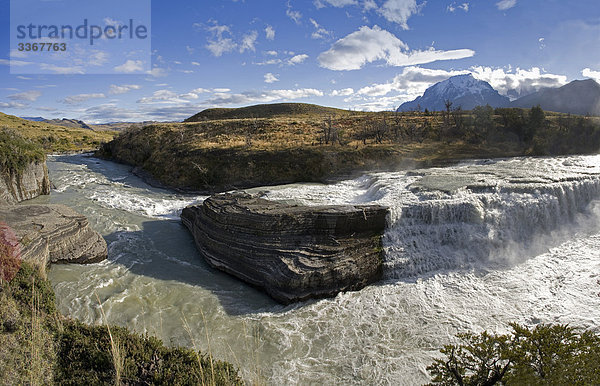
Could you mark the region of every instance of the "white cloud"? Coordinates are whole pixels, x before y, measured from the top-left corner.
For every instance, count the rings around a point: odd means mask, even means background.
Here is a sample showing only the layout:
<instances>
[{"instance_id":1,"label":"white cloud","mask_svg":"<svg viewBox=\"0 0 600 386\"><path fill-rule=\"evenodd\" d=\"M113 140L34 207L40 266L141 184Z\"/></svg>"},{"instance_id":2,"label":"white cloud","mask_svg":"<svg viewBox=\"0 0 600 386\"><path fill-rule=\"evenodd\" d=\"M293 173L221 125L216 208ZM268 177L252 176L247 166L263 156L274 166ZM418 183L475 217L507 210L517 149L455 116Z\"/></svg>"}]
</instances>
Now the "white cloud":
<instances>
[{"instance_id":1,"label":"white cloud","mask_svg":"<svg viewBox=\"0 0 600 386\"><path fill-rule=\"evenodd\" d=\"M231 37L231 32L229 26L215 24L215 25L208 27L207 30L212 34L212 38L208 40L206 47L215 57L219 57L226 53L230 52L236 49L237 45ZM228 34L228 37L224 36Z\"/></svg>"},{"instance_id":2,"label":"white cloud","mask_svg":"<svg viewBox=\"0 0 600 386\"><path fill-rule=\"evenodd\" d=\"M586 68L581 72L584 77L593 79L594 80L599 83L600 83L600 71L595 71L590 69L590 68Z\"/></svg>"},{"instance_id":3,"label":"white cloud","mask_svg":"<svg viewBox=\"0 0 600 386\"><path fill-rule=\"evenodd\" d=\"M432 48L422 51L410 51L406 44L391 33L376 26L372 28L364 26L358 30L335 42L329 50L320 54L318 59L321 66L332 70L356 70L362 68L365 64L380 60L384 61L390 66L404 66L428 63L440 60L449 60L465 58L473 56L475 51L468 49L441 51Z\"/></svg>"},{"instance_id":4,"label":"white cloud","mask_svg":"<svg viewBox=\"0 0 600 386\"><path fill-rule=\"evenodd\" d=\"M198 62L192 61L194 62L191 62L192 65L196 66L200 66L202 65Z\"/></svg>"},{"instance_id":5,"label":"white cloud","mask_svg":"<svg viewBox=\"0 0 600 386\"><path fill-rule=\"evenodd\" d=\"M309 58L309 56L305 54L298 54L300 55L296 55L290 58L287 62L290 65L294 65L303 63L305 60Z\"/></svg>"},{"instance_id":6,"label":"white cloud","mask_svg":"<svg viewBox=\"0 0 600 386\"><path fill-rule=\"evenodd\" d=\"M328 38L333 36L332 32L327 30L317 23L314 19L310 18L310 23L314 26L315 30L311 35L311 38L316 39L323 39Z\"/></svg>"},{"instance_id":7,"label":"white cloud","mask_svg":"<svg viewBox=\"0 0 600 386\"><path fill-rule=\"evenodd\" d=\"M0 107L5 108L17 109L21 109L30 106L26 103L13 101L14 102L7 102L9 103L4 102L0 102Z\"/></svg>"},{"instance_id":8,"label":"white cloud","mask_svg":"<svg viewBox=\"0 0 600 386\"><path fill-rule=\"evenodd\" d=\"M270 40L274 40L275 38L276 31L275 30L272 26L268 25L265 29L265 34L267 39Z\"/></svg>"},{"instance_id":9,"label":"white cloud","mask_svg":"<svg viewBox=\"0 0 600 386\"><path fill-rule=\"evenodd\" d=\"M94 51L90 54L88 54L86 59L88 64L94 66L101 66L107 62L109 58L110 55L108 53L101 51Z\"/></svg>"},{"instance_id":10,"label":"white cloud","mask_svg":"<svg viewBox=\"0 0 600 386\"><path fill-rule=\"evenodd\" d=\"M497 1L496 5L499 10L506 10L511 8L515 6L517 2L517 0L502 0L498 2Z\"/></svg>"},{"instance_id":11,"label":"white cloud","mask_svg":"<svg viewBox=\"0 0 600 386\"><path fill-rule=\"evenodd\" d=\"M522 69L518 68L515 70L507 69L476 66L471 68L471 72L475 78L487 81L501 94L513 99L535 92L545 87L558 87L567 83L567 76L561 75L547 73L539 68L535 67L528 69Z\"/></svg>"},{"instance_id":12,"label":"white cloud","mask_svg":"<svg viewBox=\"0 0 600 386\"><path fill-rule=\"evenodd\" d=\"M412 100L423 94L426 89L436 83L444 80L452 76L468 73L470 71L456 71L434 70L414 66L404 68L402 72L394 77L391 81L384 83L376 83L361 88L348 96L344 101L354 110L374 111L393 110L397 108L401 103Z\"/></svg>"},{"instance_id":13,"label":"white cloud","mask_svg":"<svg viewBox=\"0 0 600 386\"><path fill-rule=\"evenodd\" d=\"M261 92L257 91L249 91L237 94L231 94L226 92L220 93L216 93L209 99L204 103L212 106L235 105L243 105L253 103L267 103L280 100L285 101L293 100L311 97L320 97L324 95L322 91L314 89L302 88L304 89L288 90L273 90Z\"/></svg>"},{"instance_id":14,"label":"white cloud","mask_svg":"<svg viewBox=\"0 0 600 386\"><path fill-rule=\"evenodd\" d=\"M239 52L242 53L246 51L250 51L254 52L255 51L255 47L256 41L258 37L258 33L256 31L252 31L247 34L244 35L240 44L239 45Z\"/></svg>"},{"instance_id":15,"label":"white cloud","mask_svg":"<svg viewBox=\"0 0 600 386\"><path fill-rule=\"evenodd\" d=\"M0 65L13 66L24 66L32 64L32 62L30 62L15 60L0 59Z\"/></svg>"},{"instance_id":16,"label":"white cloud","mask_svg":"<svg viewBox=\"0 0 600 386\"><path fill-rule=\"evenodd\" d=\"M84 69L80 66L58 66L50 64L45 63L41 63L40 66L41 69L51 71L55 73L56 74L83 74L85 73Z\"/></svg>"},{"instance_id":17,"label":"white cloud","mask_svg":"<svg viewBox=\"0 0 600 386\"><path fill-rule=\"evenodd\" d=\"M279 81L279 80L276 75L275 75L271 73L268 73L264 75L264 82L267 83L273 83Z\"/></svg>"},{"instance_id":18,"label":"white cloud","mask_svg":"<svg viewBox=\"0 0 600 386\"><path fill-rule=\"evenodd\" d=\"M356 5L359 3L355 0L315 0L314 3L317 8L322 8L326 6L327 4L339 8L352 5Z\"/></svg>"},{"instance_id":19,"label":"white cloud","mask_svg":"<svg viewBox=\"0 0 600 386\"><path fill-rule=\"evenodd\" d=\"M40 91L34 90L30 90L32 91L29 91L8 95L8 98L12 100L19 101L35 102L42 94Z\"/></svg>"},{"instance_id":20,"label":"white cloud","mask_svg":"<svg viewBox=\"0 0 600 386\"><path fill-rule=\"evenodd\" d=\"M298 11L293 11L289 0L287 3L286 15L297 24L300 24L300 21L302 17L302 14Z\"/></svg>"},{"instance_id":21,"label":"white cloud","mask_svg":"<svg viewBox=\"0 0 600 386\"><path fill-rule=\"evenodd\" d=\"M124 94L133 90L136 90L141 88L141 86L139 85L114 85L114 84L109 86L109 94L114 95Z\"/></svg>"},{"instance_id":22,"label":"white cloud","mask_svg":"<svg viewBox=\"0 0 600 386\"><path fill-rule=\"evenodd\" d=\"M164 89L162 90L158 90L153 93L152 96L142 98L136 102L142 104L160 103L167 104L182 104L189 103L190 100L194 100L199 98L198 94L202 92L208 91L204 89L197 89L187 93L179 94L169 90Z\"/></svg>"},{"instance_id":23,"label":"white cloud","mask_svg":"<svg viewBox=\"0 0 600 386\"><path fill-rule=\"evenodd\" d=\"M139 60L128 60L123 64L115 67L114 69L116 72L129 73L137 72L142 71L144 70L143 66L143 62Z\"/></svg>"},{"instance_id":24,"label":"white cloud","mask_svg":"<svg viewBox=\"0 0 600 386\"><path fill-rule=\"evenodd\" d=\"M470 7L469 3L466 2L461 4L456 4L458 3L454 2L453 3L447 6L447 11L451 12L455 12L458 8L458 10L463 10L464 12L468 12Z\"/></svg>"},{"instance_id":25,"label":"white cloud","mask_svg":"<svg viewBox=\"0 0 600 386\"><path fill-rule=\"evenodd\" d=\"M275 58L277 59L271 59L261 62L254 63L254 64L262 66L265 65L272 65L281 64L283 60Z\"/></svg>"},{"instance_id":26,"label":"white cloud","mask_svg":"<svg viewBox=\"0 0 600 386\"><path fill-rule=\"evenodd\" d=\"M421 7L425 5L425 2L418 6L416 0L387 0L377 12L390 22L398 23L403 29L408 29L407 21L411 16L419 11Z\"/></svg>"},{"instance_id":27,"label":"white cloud","mask_svg":"<svg viewBox=\"0 0 600 386\"><path fill-rule=\"evenodd\" d=\"M157 67L154 67L150 72L149 70L148 74L155 78L167 76L167 72L165 69Z\"/></svg>"},{"instance_id":28,"label":"white cloud","mask_svg":"<svg viewBox=\"0 0 600 386\"><path fill-rule=\"evenodd\" d=\"M344 88L346 89L337 90L333 90L330 94L330 96L349 96L355 93L353 88Z\"/></svg>"},{"instance_id":29,"label":"white cloud","mask_svg":"<svg viewBox=\"0 0 600 386\"><path fill-rule=\"evenodd\" d=\"M363 9L365 12L369 11L373 9L377 9L378 7L374 0L364 0L363 3Z\"/></svg>"},{"instance_id":30,"label":"white cloud","mask_svg":"<svg viewBox=\"0 0 600 386\"><path fill-rule=\"evenodd\" d=\"M62 103L69 104L79 104L91 99L106 98L105 94L101 93L91 93L89 94L80 94L66 97L62 102Z\"/></svg>"}]
</instances>

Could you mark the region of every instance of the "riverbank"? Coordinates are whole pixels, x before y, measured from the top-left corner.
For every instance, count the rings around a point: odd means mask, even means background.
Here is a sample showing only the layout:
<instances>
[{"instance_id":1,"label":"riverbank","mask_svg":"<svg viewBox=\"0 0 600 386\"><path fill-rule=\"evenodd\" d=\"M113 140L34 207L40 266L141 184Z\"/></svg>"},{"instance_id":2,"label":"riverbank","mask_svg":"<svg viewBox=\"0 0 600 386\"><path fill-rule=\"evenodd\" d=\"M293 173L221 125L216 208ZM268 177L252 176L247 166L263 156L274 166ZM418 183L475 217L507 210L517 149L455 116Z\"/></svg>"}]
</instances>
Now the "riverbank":
<instances>
[{"instance_id":1,"label":"riverbank","mask_svg":"<svg viewBox=\"0 0 600 386\"><path fill-rule=\"evenodd\" d=\"M233 365L215 360L211 356L191 349L166 347L156 338L131 332L125 328L105 325L88 325L61 315L55 306L55 296L49 281L45 277L45 272L23 262L17 274L9 280L0 280L0 374L2 378L16 384L173 384L240 385L244 384ZM102 304L97 304L96 311L102 313Z\"/></svg>"},{"instance_id":2,"label":"riverbank","mask_svg":"<svg viewBox=\"0 0 600 386\"><path fill-rule=\"evenodd\" d=\"M476 113L466 111L453 114L453 121L441 113L394 113L390 112L374 113L323 110L320 106L305 105L296 113L286 104L202 112L183 123L156 124L128 130L102 146L96 156L133 166L136 173L155 186L171 188L181 192L212 193L245 188L303 182L327 182L355 177L363 172L405 170L409 168L444 165L467 159L592 153L600 149L600 127L594 120L581 117L570 118L567 129L563 115L542 112L542 120L530 118L528 110L510 109L485 110L485 121ZM283 109L280 115L276 109Z\"/></svg>"}]
</instances>

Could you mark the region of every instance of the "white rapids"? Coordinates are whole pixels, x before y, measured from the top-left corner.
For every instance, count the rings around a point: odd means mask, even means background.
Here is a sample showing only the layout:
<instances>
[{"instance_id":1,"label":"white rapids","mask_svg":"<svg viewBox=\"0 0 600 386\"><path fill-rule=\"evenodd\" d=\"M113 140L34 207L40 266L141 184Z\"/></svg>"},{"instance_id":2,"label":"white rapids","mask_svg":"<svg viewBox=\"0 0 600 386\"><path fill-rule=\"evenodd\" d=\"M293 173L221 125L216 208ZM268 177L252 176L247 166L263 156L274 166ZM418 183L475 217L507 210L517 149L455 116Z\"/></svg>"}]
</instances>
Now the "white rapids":
<instances>
[{"instance_id":1,"label":"white rapids","mask_svg":"<svg viewBox=\"0 0 600 386\"><path fill-rule=\"evenodd\" d=\"M246 379L271 384L420 384L428 382L426 368L443 345L452 341L457 332L506 331L509 321L531 325L552 322L599 330L600 324L600 156L585 156L474 161L452 167L372 174L330 185L302 184L263 188L270 199L299 201L307 205L357 203L378 203L391 208L385 239L385 279L358 292L343 293L334 298L282 307L261 293L224 274L210 269L200 258L186 229L176 220L182 207L205 199L151 188L129 173L128 167L83 156L54 157L48 162L55 189L50 199L38 199L72 206L89 217L92 226L103 234L109 243L109 260L92 266L54 266L49 273L62 312L90 323L102 321L94 294L98 293L110 322L156 335L168 344L194 345L238 366ZM191 337L183 328L184 322L192 327Z\"/></svg>"}]
</instances>

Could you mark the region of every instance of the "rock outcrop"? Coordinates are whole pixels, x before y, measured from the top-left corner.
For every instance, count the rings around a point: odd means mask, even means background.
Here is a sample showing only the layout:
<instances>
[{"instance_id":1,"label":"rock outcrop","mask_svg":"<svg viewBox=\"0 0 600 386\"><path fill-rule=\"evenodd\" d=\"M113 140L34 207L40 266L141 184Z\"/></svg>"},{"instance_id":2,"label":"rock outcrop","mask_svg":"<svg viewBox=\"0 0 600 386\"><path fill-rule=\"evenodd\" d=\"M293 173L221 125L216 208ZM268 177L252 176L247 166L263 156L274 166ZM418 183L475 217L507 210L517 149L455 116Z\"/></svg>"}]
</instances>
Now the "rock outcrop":
<instances>
[{"instance_id":1,"label":"rock outcrop","mask_svg":"<svg viewBox=\"0 0 600 386\"><path fill-rule=\"evenodd\" d=\"M15 233L21 249L20 254L22 259L44 267L50 263L94 263L99 262L107 258L107 245L103 237L91 228L86 217L63 205L15 205L11 206L0 206L0 221L6 223Z\"/></svg>"},{"instance_id":2,"label":"rock outcrop","mask_svg":"<svg viewBox=\"0 0 600 386\"><path fill-rule=\"evenodd\" d=\"M0 172L0 205L5 204L14 204L26 200L34 198L40 195L46 195L50 194L51 185L48 174L48 170L45 162L34 162L30 164L21 172L8 171Z\"/></svg>"},{"instance_id":3,"label":"rock outcrop","mask_svg":"<svg viewBox=\"0 0 600 386\"><path fill-rule=\"evenodd\" d=\"M252 285L263 289L276 300L286 304L311 298L331 297L340 292L360 289L381 277L383 256L381 240L386 223L387 207L371 205L323 206L303 206L271 201L241 192L213 195L201 205L184 208L181 219L194 236L197 247L202 255L211 266L229 273Z\"/></svg>"}]
</instances>

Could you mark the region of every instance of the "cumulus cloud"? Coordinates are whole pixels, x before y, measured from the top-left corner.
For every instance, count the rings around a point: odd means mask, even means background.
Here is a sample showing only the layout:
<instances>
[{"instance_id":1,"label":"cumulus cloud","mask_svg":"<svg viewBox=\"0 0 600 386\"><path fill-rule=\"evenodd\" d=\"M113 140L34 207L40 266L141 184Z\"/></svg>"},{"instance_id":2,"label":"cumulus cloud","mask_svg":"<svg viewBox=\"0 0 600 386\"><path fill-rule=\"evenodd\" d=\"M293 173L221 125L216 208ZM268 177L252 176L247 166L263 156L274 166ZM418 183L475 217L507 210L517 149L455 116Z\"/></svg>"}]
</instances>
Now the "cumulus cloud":
<instances>
[{"instance_id":1,"label":"cumulus cloud","mask_svg":"<svg viewBox=\"0 0 600 386\"><path fill-rule=\"evenodd\" d=\"M363 26L358 30L335 42L329 50L320 54L318 59L321 66L332 70L354 70L362 68L365 64L380 60L386 62L390 66L407 66L428 63L440 60L448 60L465 58L473 56L475 52L469 49L464 49L445 51L436 50L432 48L424 51L410 51L408 46L394 35L378 26L373 27Z\"/></svg>"},{"instance_id":2,"label":"cumulus cloud","mask_svg":"<svg viewBox=\"0 0 600 386\"><path fill-rule=\"evenodd\" d=\"M496 5L499 10L506 10L511 8L515 6L517 2L517 0L502 0L498 2L497 1Z\"/></svg>"},{"instance_id":3,"label":"cumulus cloud","mask_svg":"<svg viewBox=\"0 0 600 386\"><path fill-rule=\"evenodd\" d=\"M220 57L224 54L237 50L241 53L248 51L255 51L255 46L258 36L258 31L251 31L243 35L241 39L238 42L234 37L229 26L224 25L220 25L215 21L213 21L214 25L207 27L206 29L211 35L205 47L216 57ZM267 38L271 32L273 39L275 32L269 25L266 30ZM199 23L194 26L200 27Z\"/></svg>"},{"instance_id":4,"label":"cumulus cloud","mask_svg":"<svg viewBox=\"0 0 600 386\"><path fill-rule=\"evenodd\" d=\"M273 83L279 81L279 80L276 75L275 75L271 73L268 73L264 75L264 82L267 83Z\"/></svg>"},{"instance_id":5,"label":"cumulus cloud","mask_svg":"<svg viewBox=\"0 0 600 386\"><path fill-rule=\"evenodd\" d=\"M355 93L353 88L344 88L346 89L334 90L330 93L330 96L349 96Z\"/></svg>"},{"instance_id":6,"label":"cumulus cloud","mask_svg":"<svg viewBox=\"0 0 600 386\"><path fill-rule=\"evenodd\" d=\"M239 45L239 52L242 53L246 51L250 51L254 52L255 50L255 46L258 35L259 34L255 31L251 31L243 36L240 44Z\"/></svg>"},{"instance_id":7,"label":"cumulus cloud","mask_svg":"<svg viewBox=\"0 0 600 386\"><path fill-rule=\"evenodd\" d=\"M272 26L268 25L265 29L265 34L267 39L270 40L274 40L275 38L276 31L275 30Z\"/></svg>"},{"instance_id":8,"label":"cumulus cloud","mask_svg":"<svg viewBox=\"0 0 600 386\"><path fill-rule=\"evenodd\" d=\"M81 94L70 96L67 97L62 100L62 103L67 104L79 104L91 99L105 98L105 94L101 93L91 93L87 94Z\"/></svg>"},{"instance_id":9,"label":"cumulus cloud","mask_svg":"<svg viewBox=\"0 0 600 386\"><path fill-rule=\"evenodd\" d=\"M495 68L479 66L471 67L471 71L474 77L488 82L501 94L513 99L530 94L546 87L559 87L567 83L567 76L548 73L536 67L526 69L516 68L515 70L511 69Z\"/></svg>"},{"instance_id":10,"label":"cumulus cloud","mask_svg":"<svg viewBox=\"0 0 600 386\"><path fill-rule=\"evenodd\" d=\"M209 39L208 39L206 47L215 57L219 57L226 53L233 51L237 48L237 43L235 43L231 37L231 32L229 26L215 24L215 25L208 27L207 29L213 36Z\"/></svg>"},{"instance_id":11,"label":"cumulus cloud","mask_svg":"<svg viewBox=\"0 0 600 386\"><path fill-rule=\"evenodd\" d=\"M136 102L142 104L160 103L163 104L182 104L189 103L190 100L194 100L199 98L198 93L199 95L200 91L204 92L204 89L197 89L187 93L179 94L169 90L164 89L162 90L158 90L153 93L152 96L142 98Z\"/></svg>"},{"instance_id":12,"label":"cumulus cloud","mask_svg":"<svg viewBox=\"0 0 600 386\"><path fill-rule=\"evenodd\" d=\"M600 83L600 71L595 71L590 69L590 68L586 68L581 72L584 77L593 79L594 80L599 83Z\"/></svg>"},{"instance_id":13,"label":"cumulus cloud","mask_svg":"<svg viewBox=\"0 0 600 386\"><path fill-rule=\"evenodd\" d=\"M142 87L139 85L113 85L115 84L109 86L109 94L114 95L124 94L130 91L139 89Z\"/></svg>"},{"instance_id":14,"label":"cumulus cloud","mask_svg":"<svg viewBox=\"0 0 600 386\"><path fill-rule=\"evenodd\" d=\"M139 60L127 60L126 62L121 65L115 67L114 70L117 72L126 73L130 73L142 71L144 70L143 66L143 62Z\"/></svg>"},{"instance_id":15,"label":"cumulus cloud","mask_svg":"<svg viewBox=\"0 0 600 386\"><path fill-rule=\"evenodd\" d=\"M403 29L409 29L407 22L412 15L418 12L425 3L418 5L416 0L386 0L382 7L377 10L377 12L390 22L398 23Z\"/></svg>"},{"instance_id":16,"label":"cumulus cloud","mask_svg":"<svg viewBox=\"0 0 600 386\"><path fill-rule=\"evenodd\" d=\"M14 101L36 102L35 101L43 94L39 91L35 90L30 90L32 91L29 91L8 95L8 98Z\"/></svg>"},{"instance_id":17,"label":"cumulus cloud","mask_svg":"<svg viewBox=\"0 0 600 386\"><path fill-rule=\"evenodd\" d=\"M290 58L287 62L290 65L294 65L303 63L305 60L309 58L309 56L305 54L298 54L300 55L296 55Z\"/></svg>"},{"instance_id":18,"label":"cumulus cloud","mask_svg":"<svg viewBox=\"0 0 600 386\"><path fill-rule=\"evenodd\" d=\"M311 97L320 97L324 95L322 91L308 88L301 88L303 89L290 90L280 89L282 90L256 91L249 91L241 93L233 94L225 92L223 93L216 93L210 98L203 103L213 106L234 105L241 105L253 103L267 103L275 101L288 101Z\"/></svg>"}]
</instances>

